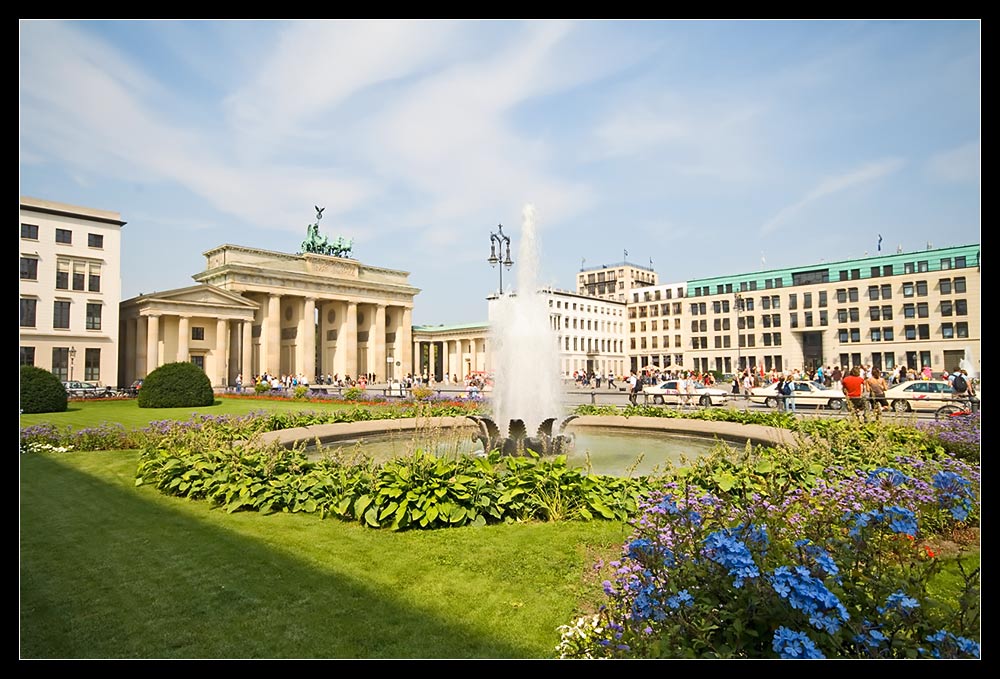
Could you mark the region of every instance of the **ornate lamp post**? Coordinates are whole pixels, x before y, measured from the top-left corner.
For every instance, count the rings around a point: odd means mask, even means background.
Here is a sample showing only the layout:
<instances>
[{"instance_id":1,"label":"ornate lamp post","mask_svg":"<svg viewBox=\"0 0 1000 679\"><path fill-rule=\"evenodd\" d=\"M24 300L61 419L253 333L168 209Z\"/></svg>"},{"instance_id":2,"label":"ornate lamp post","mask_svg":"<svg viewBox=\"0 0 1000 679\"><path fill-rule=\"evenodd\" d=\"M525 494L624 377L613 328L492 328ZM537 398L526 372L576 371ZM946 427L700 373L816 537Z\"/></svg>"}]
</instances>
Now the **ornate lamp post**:
<instances>
[{"instance_id":1,"label":"ornate lamp post","mask_svg":"<svg viewBox=\"0 0 1000 679\"><path fill-rule=\"evenodd\" d=\"M502 230L502 224L498 224L498 233L491 233L491 253L487 261L494 267L499 263L501 265L499 270L500 278L500 294L503 295L503 271L504 267L510 268L513 263L510 253L510 240L509 236L505 235ZM497 253L498 248L503 252L505 247L505 255L503 259L498 258Z\"/></svg>"},{"instance_id":2,"label":"ornate lamp post","mask_svg":"<svg viewBox=\"0 0 1000 679\"><path fill-rule=\"evenodd\" d=\"M69 356L69 380L72 381L74 377L74 372L75 356L77 352L75 346L71 346L68 352Z\"/></svg>"}]
</instances>

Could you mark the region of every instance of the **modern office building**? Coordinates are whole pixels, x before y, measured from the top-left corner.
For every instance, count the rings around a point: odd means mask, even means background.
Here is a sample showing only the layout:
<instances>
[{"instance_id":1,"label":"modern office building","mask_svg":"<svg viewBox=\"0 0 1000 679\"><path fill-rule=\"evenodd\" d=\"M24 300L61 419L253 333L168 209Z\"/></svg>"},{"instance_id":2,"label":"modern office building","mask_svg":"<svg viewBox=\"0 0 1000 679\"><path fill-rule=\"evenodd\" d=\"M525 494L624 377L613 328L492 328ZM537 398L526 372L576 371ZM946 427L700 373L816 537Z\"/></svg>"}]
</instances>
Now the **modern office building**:
<instances>
[{"instance_id":1,"label":"modern office building","mask_svg":"<svg viewBox=\"0 0 1000 679\"><path fill-rule=\"evenodd\" d=\"M577 293L586 296L623 302L627 301L629 293L634 289L658 284L657 272L651 266L647 267L625 261L615 264L581 269L577 276Z\"/></svg>"},{"instance_id":2,"label":"modern office building","mask_svg":"<svg viewBox=\"0 0 1000 679\"><path fill-rule=\"evenodd\" d=\"M118 320L121 291L120 261L122 220L119 213L27 197L20 197L20 363L49 370L62 380L83 380L105 386L118 386Z\"/></svg>"},{"instance_id":3,"label":"modern office building","mask_svg":"<svg viewBox=\"0 0 1000 679\"><path fill-rule=\"evenodd\" d=\"M687 283L660 284L631 290L628 295L626 305L628 323L627 346L629 369L635 371L665 369L685 366L684 359L685 339L687 335L684 325L686 314L684 306ZM729 329L727 320L725 330Z\"/></svg>"},{"instance_id":4,"label":"modern office building","mask_svg":"<svg viewBox=\"0 0 1000 679\"><path fill-rule=\"evenodd\" d=\"M926 364L936 373L957 368L960 360L968 360L978 374L981 362L981 274L979 245L968 245L842 261L692 280L688 281L682 321L685 368L730 373L746 367L785 370L803 368L810 371L819 366L871 365L890 371L902 365L919 370Z\"/></svg>"}]
</instances>

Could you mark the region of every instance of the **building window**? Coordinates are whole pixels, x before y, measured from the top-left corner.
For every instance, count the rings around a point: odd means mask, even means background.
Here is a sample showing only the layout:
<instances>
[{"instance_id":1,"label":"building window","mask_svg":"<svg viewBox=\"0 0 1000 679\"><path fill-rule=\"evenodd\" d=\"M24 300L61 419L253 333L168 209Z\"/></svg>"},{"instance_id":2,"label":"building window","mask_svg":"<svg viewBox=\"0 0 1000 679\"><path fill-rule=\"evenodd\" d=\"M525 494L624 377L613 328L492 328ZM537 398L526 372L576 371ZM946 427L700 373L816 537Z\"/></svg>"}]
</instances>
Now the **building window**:
<instances>
[{"instance_id":1,"label":"building window","mask_svg":"<svg viewBox=\"0 0 1000 679\"><path fill-rule=\"evenodd\" d=\"M20 327L36 327L37 299L31 298L20 298Z\"/></svg>"},{"instance_id":2,"label":"building window","mask_svg":"<svg viewBox=\"0 0 1000 679\"><path fill-rule=\"evenodd\" d=\"M859 292L858 288L849 288L848 291L848 298L850 302L859 302Z\"/></svg>"},{"instance_id":3,"label":"building window","mask_svg":"<svg viewBox=\"0 0 1000 679\"><path fill-rule=\"evenodd\" d=\"M84 263L74 263L74 267L72 279L72 289L75 291L83 291L85 287L85 274Z\"/></svg>"},{"instance_id":4,"label":"building window","mask_svg":"<svg viewBox=\"0 0 1000 679\"><path fill-rule=\"evenodd\" d=\"M894 331L892 327L883 327L882 332L883 340L888 342L894 340Z\"/></svg>"},{"instance_id":5,"label":"building window","mask_svg":"<svg viewBox=\"0 0 1000 679\"><path fill-rule=\"evenodd\" d=\"M913 282L904 282L902 288L903 296L907 298L909 297L913 297L915 289Z\"/></svg>"},{"instance_id":6,"label":"building window","mask_svg":"<svg viewBox=\"0 0 1000 679\"><path fill-rule=\"evenodd\" d=\"M69 379L68 369L69 363L69 347L53 347L52 352L52 367L51 372L56 375L59 379L64 381Z\"/></svg>"},{"instance_id":7,"label":"building window","mask_svg":"<svg viewBox=\"0 0 1000 679\"><path fill-rule=\"evenodd\" d=\"M68 301L54 301L53 318L53 327L61 329L69 329L70 325L70 307L71 303Z\"/></svg>"},{"instance_id":8,"label":"building window","mask_svg":"<svg viewBox=\"0 0 1000 679\"><path fill-rule=\"evenodd\" d=\"M793 310L797 309L797 295L793 293L788 296L788 309Z\"/></svg>"},{"instance_id":9,"label":"building window","mask_svg":"<svg viewBox=\"0 0 1000 679\"><path fill-rule=\"evenodd\" d=\"M857 343L861 341L860 330L856 328L852 328L850 332L851 342Z\"/></svg>"},{"instance_id":10,"label":"building window","mask_svg":"<svg viewBox=\"0 0 1000 679\"><path fill-rule=\"evenodd\" d=\"M911 319L916 317L916 308L914 304L907 304L903 306L903 317L907 319Z\"/></svg>"},{"instance_id":11,"label":"building window","mask_svg":"<svg viewBox=\"0 0 1000 679\"><path fill-rule=\"evenodd\" d=\"M847 303L847 289L838 289L836 292L837 303Z\"/></svg>"},{"instance_id":12,"label":"building window","mask_svg":"<svg viewBox=\"0 0 1000 679\"><path fill-rule=\"evenodd\" d=\"M39 229L38 225L22 223L21 226L21 238L29 240L38 240Z\"/></svg>"},{"instance_id":13,"label":"building window","mask_svg":"<svg viewBox=\"0 0 1000 679\"><path fill-rule=\"evenodd\" d=\"M828 325L828 311L824 310L819 311L820 317L820 327L824 327ZM775 323L775 328L780 324Z\"/></svg>"},{"instance_id":14,"label":"building window","mask_svg":"<svg viewBox=\"0 0 1000 679\"><path fill-rule=\"evenodd\" d=\"M847 309L838 309L837 314L838 323L846 323L848 319L848 313Z\"/></svg>"},{"instance_id":15,"label":"building window","mask_svg":"<svg viewBox=\"0 0 1000 679\"><path fill-rule=\"evenodd\" d=\"M103 249L104 236L100 234L88 233L88 247Z\"/></svg>"},{"instance_id":16,"label":"building window","mask_svg":"<svg viewBox=\"0 0 1000 679\"><path fill-rule=\"evenodd\" d=\"M919 324L918 327L918 333L919 339L925 340L930 338L929 324Z\"/></svg>"},{"instance_id":17,"label":"building window","mask_svg":"<svg viewBox=\"0 0 1000 679\"><path fill-rule=\"evenodd\" d=\"M954 327L953 323L942 323L941 328L941 334L944 339L954 339Z\"/></svg>"},{"instance_id":18,"label":"building window","mask_svg":"<svg viewBox=\"0 0 1000 679\"><path fill-rule=\"evenodd\" d=\"M56 228L55 233L55 242L59 243L72 244L72 231L66 229Z\"/></svg>"},{"instance_id":19,"label":"building window","mask_svg":"<svg viewBox=\"0 0 1000 679\"><path fill-rule=\"evenodd\" d=\"M966 261L967 261L965 256L957 256L955 259L955 268L964 268L967 266Z\"/></svg>"},{"instance_id":20,"label":"building window","mask_svg":"<svg viewBox=\"0 0 1000 679\"><path fill-rule=\"evenodd\" d=\"M904 328L904 336L906 340L916 340L916 326L912 325L905 325Z\"/></svg>"},{"instance_id":21,"label":"building window","mask_svg":"<svg viewBox=\"0 0 1000 679\"><path fill-rule=\"evenodd\" d=\"M918 281L916 284L916 292L918 296L927 296L928 292L928 288L927 281Z\"/></svg>"},{"instance_id":22,"label":"building window","mask_svg":"<svg viewBox=\"0 0 1000 679\"><path fill-rule=\"evenodd\" d=\"M101 330L102 310L102 304L98 303L87 303L86 308L86 329L91 330Z\"/></svg>"},{"instance_id":23,"label":"building window","mask_svg":"<svg viewBox=\"0 0 1000 679\"><path fill-rule=\"evenodd\" d=\"M813 312L804 312L804 319L805 327L813 327Z\"/></svg>"},{"instance_id":24,"label":"building window","mask_svg":"<svg viewBox=\"0 0 1000 679\"><path fill-rule=\"evenodd\" d=\"M951 258L941 258L940 263L940 270L946 270L951 269L951 262L952 262Z\"/></svg>"},{"instance_id":25,"label":"building window","mask_svg":"<svg viewBox=\"0 0 1000 679\"><path fill-rule=\"evenodd\" d=\"M924 302L925 303L917 303L917 314L919 318L929 318L929 307L928 303Z\"/></svg>"},{"instance_id":26,"label":"building window","mask_svg":"<svg viewBox=\"0 0 1000 679\"><path fill-rule=\"evenodd\" d=\"M88 292L100 292L101 286L101 282L100 265L91 265L89 270L88 287Z\"/></svg>"},{"instance_id":27,"label":"building window","mask_svg":"<svg viewBox=\"0 0 1000 679\"><path fill-rule=\"evenodd\" d=\"M20 346L20 365L35 366L35 347Z\"/></svg>"},{"instance_id":28,"label":"building window","mask_svg":"<svg viewBox=\"0 0 1000 679\"><path fill-rule=\"evenodd\" d=\"M69 262L61 261L57 263L56 282L56 288L62 290L69 290L69 285L70 269Z\"/></svg>"},{"instance_id":29,"label":"building window","mask_svg":"<svg viewBox=\"0 0 1000 679\"><path fill-rule=\"evenodd\" d=\"M872 321L880 321L880 307L869 307L869 319Z\"/></svg>"},{"instance_id":30,"label":"building window","mask_svg":"<svg viewBox=\"0 0 1000 679\"><path fill-rule=\"evenodd\" d=\"M953 316L953 304L950 300L946 300L941 302L940 306L941 316Z\"/></svg>"},{"instance_id":31,"label":"building window","mask_svg":"<svg viewBox=\"0 0 1000 679\"><path fill-rule=\"evenodd\" d=\"M904 274L913 274L915 271L914 262L905 262L904 265Z\"/></svg>"},{"instance_id":32,"label":"building window","mask_svg":"<svg viewBox=\"0 0 1000 679\"><path fill-rule=\"evenodd\" d=\"M20 257L20 280L37 280L38 259L31 257Z\"/></svg>"},{"instance_id":33,"label":"building window","mask_svg":"<svg viewBox=\"0 0 1000 679\"><path fill-rule=\"evenodd\" d=\"M849 336L847 329L838 329L838 339L839 343L843 344L848 342Z\"/></svg>"},{"instance_id":34,"label":"building window","mask_svg":"<svg viewBox=\"0 0 1000 679\"><path fill-rule=\"evenodd\" d=\"M960 277L953 280L954 288L954 292L959 293L966 293L966 280L964 277Z\"/></svg>"},{"instance_id":35,"label":"building window","mask_svg":"<svg viewBox=\"0 0 1000 679\"><path fill-rule=\"evenodd\" d=\"M968 315L967 308L967 301L964 299L955 300L955 315Z\"/></svg>"},{"instance_id":36,"label":"building window","mask_svg":"<svg viewBox=\"0 0 1000 679\"><path fill-rule=\"evenodd\" d=\"M956 333L959 338L969 338L968 327L968 322L956 322Z\"/></svg>"},{"instance_id":37,"label":"building window","mask_svg":"<svg viewBox=\"0 0 1000 679\"><path fill-rule=\"evenodd\" d=\"M94 382L99 382L101 378L100 372L101 356L101 350L98 348L88 348L85 350L84 363L84 380Z\"/></svg>"},{"instance_id":38,"label":"building window","mask_svg":"<svg viewBox=\"0 0 1000 679\"><path fill-rule=\"evenodd\" d=\"M849 309L849 317L851 322L855 323L859 322L860 317L858 308L854 307Z\"/></svg>"},{"instance_id":39,"label":"building window","mask_svg":"<svg viewBox=\"0 0 1000 679\"><path fill-rule=\"evenodd\" d=\"M883 305L881 309L882 320L892 320L893 317L892 308L890 305Z\"/></svg>"},{"instance_id":40,"label":"building window","mask_svg":"<svg viewBox=\"0 0 1000 679\"><path fill-rule=\"evenodd\" d=\"M879 328L874 328L870 330L871 337L871 341L876 342L881 341L881 332Z\"/></svg>"},{"instance_id":41,"label":"building window","mask_svg":"<svg viewBox=\"0 0 1000 679\"><path fill-rule=\"evenodd\" d=\"M928 260L917 261L917 272L924 273L928 271Z\"/></svg>"},{"instance_id":42,"label":"building window","mask_svg":"<svg viewBox=\"0 0 1000 679\"><path fill-rule=\"evenodd\" d=\"M948 278L944 278L939 281L939 289L941 294L950 294L952 291L952 281Z\"/></svg>"},{"instance_id":43,"label":"building window","mask_svg":"<svg viewBox=\"0 0 1000 679\"><path fill-rule=\"evenodd\" d=\"M818 296L818 306L822 308L828 306L828 293L825 291L819 291Z\"/></svg>"}]
</instances>

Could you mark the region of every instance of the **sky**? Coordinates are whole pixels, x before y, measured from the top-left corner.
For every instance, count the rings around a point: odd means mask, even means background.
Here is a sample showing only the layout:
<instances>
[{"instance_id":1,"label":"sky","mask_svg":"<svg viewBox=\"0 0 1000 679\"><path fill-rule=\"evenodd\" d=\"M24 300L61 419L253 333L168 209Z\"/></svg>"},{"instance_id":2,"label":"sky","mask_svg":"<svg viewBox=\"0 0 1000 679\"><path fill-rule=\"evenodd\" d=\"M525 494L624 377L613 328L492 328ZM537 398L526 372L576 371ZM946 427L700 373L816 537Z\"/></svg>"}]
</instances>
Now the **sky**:
<instances>
[{"instance_id":1,"label":"sky","mask_svg":"<svg viewBox=\"0 0 1000 679\"><path fill-rule=\"evenodd\" d=\"M192 285L205 266L204 252L226 243L296 253L322 206L321 235L353 239L352 257L365 264L406 271L417 289L412 322L427 325L486 322L488 296L499 288L500 271L486 262L498 224L511 239L514 268L502 274L505 289L515 284L523 208L534 206L541 284L573 291L578 270L626 261L654 268L664 283L875 255L880 234L884 253L981 242L981 22L977 20L872 21L572 20L141 20L21 20L19 24L19 195L121 213L123 298Z\"/></svg>"}]
</instances>

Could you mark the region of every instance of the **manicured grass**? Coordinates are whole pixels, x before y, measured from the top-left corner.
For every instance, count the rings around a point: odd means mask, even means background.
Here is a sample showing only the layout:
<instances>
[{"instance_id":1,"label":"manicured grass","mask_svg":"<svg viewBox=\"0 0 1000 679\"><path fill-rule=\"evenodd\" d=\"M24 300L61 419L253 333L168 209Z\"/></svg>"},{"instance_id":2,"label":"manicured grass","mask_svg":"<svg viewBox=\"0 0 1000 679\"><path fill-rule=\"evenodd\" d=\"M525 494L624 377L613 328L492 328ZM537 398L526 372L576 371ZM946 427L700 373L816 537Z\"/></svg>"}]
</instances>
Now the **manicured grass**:
<instances>
[{"instance_id":1,"label":"manicured grass","mask_svg":"<svg viewBox=\"0 0 1000 679\"><path fill-rule=\"evenodd\" d=\"M135 450L21 455L20 658L550 658L559 639L558 626L570 622L588 601L598 601L600 586L590 567L597 558L615 558L626 535L624 526L612 522L529 524L393 533L300 514L225 513L204 503L166 496L151 488L134 486Z\"/></svg>"},{"instance_id":2,"label":"manicured grass","mask_svg":"<svg viewBox=\"0 0 1000 679\"><path fill-rule=\"evenodd\" d=\"M356 404L298 401L287 399L258 399L221 396L217 397L213 406L194 408L139 408L136 399L95 399L70 401L67 411L59 413L20 414L20 426L25 427L37 424L50 423L60 428L69 427L75 429L95 426L104 423L118 423L129 429L143 428L153 421L166 420L186 421L193 415L244 415L254 411L285 412L315 411L321 412L356 408Z\"/></svg>"}]
</instances>

